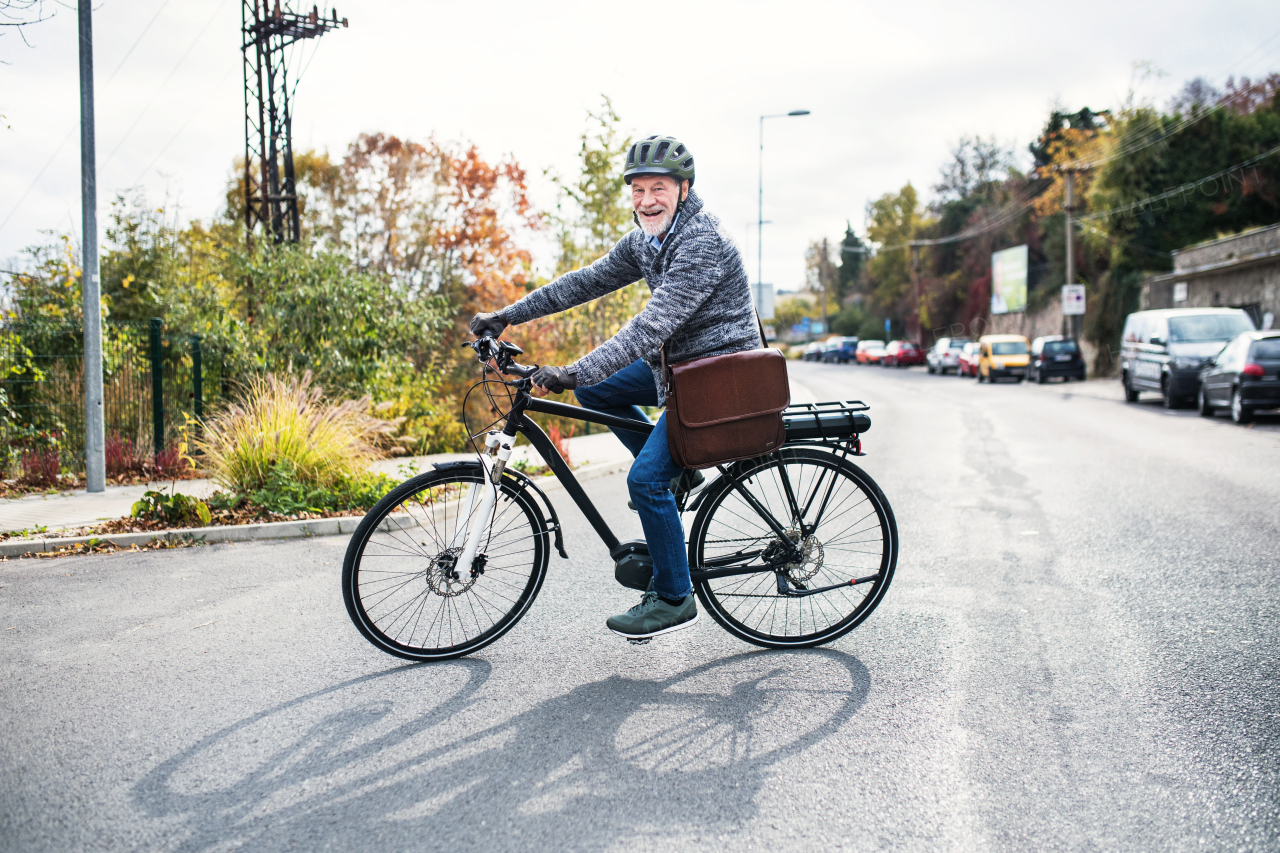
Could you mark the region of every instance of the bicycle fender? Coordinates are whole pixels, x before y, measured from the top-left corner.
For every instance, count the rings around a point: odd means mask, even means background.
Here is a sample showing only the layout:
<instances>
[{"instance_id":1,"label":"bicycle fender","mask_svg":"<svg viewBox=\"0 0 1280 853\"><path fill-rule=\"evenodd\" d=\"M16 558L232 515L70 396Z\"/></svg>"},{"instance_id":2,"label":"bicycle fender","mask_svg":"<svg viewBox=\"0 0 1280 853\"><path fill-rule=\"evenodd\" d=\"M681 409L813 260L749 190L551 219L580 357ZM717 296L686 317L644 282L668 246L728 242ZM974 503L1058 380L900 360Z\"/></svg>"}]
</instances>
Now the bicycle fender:
<instances>
[{"instance_id":1,"label":"bicycle fender","mask_svg":"<svg viewBox=\"0 0 1280 853\"><path fill-rule=\"evenodd\" d=\"M509 478L515 482L517 493L523 492L527 489L532 489L548 512L554 536L554 545L561 558L568 559L563 542L562 529L554 506L543 492L526 474L507 468L503 473L504 478ZM432 463L432 467L438 470L465 468L474 469L478 475L483 476L483 469L480 463L467 460L439 463Z\"/></svg>"}]
</instances>

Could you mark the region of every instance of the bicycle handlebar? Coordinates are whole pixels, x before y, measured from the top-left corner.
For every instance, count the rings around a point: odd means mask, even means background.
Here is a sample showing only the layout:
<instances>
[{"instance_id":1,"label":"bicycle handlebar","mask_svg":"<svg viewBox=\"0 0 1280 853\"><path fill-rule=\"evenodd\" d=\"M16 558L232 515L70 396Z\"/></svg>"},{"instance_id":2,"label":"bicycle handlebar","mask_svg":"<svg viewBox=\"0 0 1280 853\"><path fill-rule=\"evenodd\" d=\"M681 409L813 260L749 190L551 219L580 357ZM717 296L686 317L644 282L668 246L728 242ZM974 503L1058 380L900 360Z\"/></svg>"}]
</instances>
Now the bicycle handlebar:
<instances>
[{"instance_id":1,"label":"bicycle handlebar","mask_svg":"<svg viewBox=\"0 0 1280 853\"><path fill-rule=\"evenodd\" d=\"M526 380L538 369L539 365L528 366L518 364L514 359L515 355L523 354L523 350L518 346L510 342L497 340L489 336L483 336L472 342L464 342L461 346L472 348L477 354L478 361L485 363L493 362L500 373L514 375Z\"/></svg>"}]
</instances>

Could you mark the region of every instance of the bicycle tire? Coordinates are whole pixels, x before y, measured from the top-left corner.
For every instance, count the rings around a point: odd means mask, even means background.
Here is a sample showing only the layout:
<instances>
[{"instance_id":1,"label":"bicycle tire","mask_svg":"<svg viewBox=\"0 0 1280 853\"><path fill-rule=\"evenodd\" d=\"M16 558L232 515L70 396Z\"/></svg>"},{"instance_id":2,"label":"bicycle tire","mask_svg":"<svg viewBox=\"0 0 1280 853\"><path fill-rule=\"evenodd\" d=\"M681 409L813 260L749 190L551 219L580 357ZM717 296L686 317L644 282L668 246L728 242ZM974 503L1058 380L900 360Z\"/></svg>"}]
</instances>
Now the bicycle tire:
<instances>
[{"instance_id":1,"label":"bicycle tire","mask_svg":"<svg viewBox=\"0 0 1280 853\"><path fill-rule=\"evenodd\" d=\"M799 505L812 507L827 489L820 524L805 541L806 561L787 571L793 586L810 590L876 574L874 581L798 598L778 595L776 574L770 571L697 581L695 588L701 604L717 623L738 638L759 646L778 649L811 647L832 642L858 626L879 604L892 579L898 554L898 535L893 511L880 488L861 468L834 453L814 448L784 448L779 453L739 463L729 470L789 531L797 528L783 489L778 466L785 466ZM733 548L763 548L778 538L723 476L713 483L694 521L689 544L690 564L698 567ZM848 535L862 538L847 542Z\"/></svg>"},{"instance_id":2,"label":"bicycle tire","mask_svg":"<svg viewBox=\"0 0 1280 853\"><path fill-rule=\"evenodd\" d=\"M448 558L461 550L456 535L465 505L467 490L485 483L479 467L471 469L440 470L419 475L396 487L370 510L353 535L344 558L342 581L343 601L357 630L376 647L394 656L416 661L448 660L473 653L501 637L526 614L542 585L549 560L549 527L534 497L512 478L504 478L480 551L484 556L478 572L451 565ZM405 535L408 530L426 533L426 537Z\"/></svg>"}]
</instances>

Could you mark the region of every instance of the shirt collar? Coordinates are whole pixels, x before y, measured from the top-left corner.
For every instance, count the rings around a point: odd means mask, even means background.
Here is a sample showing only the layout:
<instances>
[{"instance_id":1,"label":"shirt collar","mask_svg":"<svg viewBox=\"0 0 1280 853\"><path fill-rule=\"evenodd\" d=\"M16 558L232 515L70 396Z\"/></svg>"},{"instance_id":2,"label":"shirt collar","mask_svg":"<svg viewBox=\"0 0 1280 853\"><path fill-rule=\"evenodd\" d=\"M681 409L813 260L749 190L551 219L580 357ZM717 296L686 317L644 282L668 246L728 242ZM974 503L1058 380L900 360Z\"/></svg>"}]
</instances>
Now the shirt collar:
<instances>
[{"instance_id":1,"label":"shirt collar","mask_svg":"<svg viewBox=\"0 0 1280 853\"><path fill-rule=\"evenodd\" d=\"M648 242L656 249L660 250L664 239L657 236L648 237ZM667 237L673 232L679 220L680 213L677 213L673 220L671 225L666 234Z\"/></svg>"}]
</instances>

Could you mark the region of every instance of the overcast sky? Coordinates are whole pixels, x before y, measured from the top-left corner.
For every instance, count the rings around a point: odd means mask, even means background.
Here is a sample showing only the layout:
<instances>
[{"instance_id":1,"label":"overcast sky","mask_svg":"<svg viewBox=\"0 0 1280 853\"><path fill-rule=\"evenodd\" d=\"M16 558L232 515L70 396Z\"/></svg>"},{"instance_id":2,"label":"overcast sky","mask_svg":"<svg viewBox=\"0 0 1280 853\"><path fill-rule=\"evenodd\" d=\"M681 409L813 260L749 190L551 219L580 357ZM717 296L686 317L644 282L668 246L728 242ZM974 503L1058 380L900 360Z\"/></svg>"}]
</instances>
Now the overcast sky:
<instances>
[{"instance_id":1,"label":"overcast sky","mask_svg":"<svg viewBox=\"0 0 1280 853\"><path fill-rule=\"evenodd\" d=\"M765 122L764 179L764 280L789 289L802 283L805 245L823 236L838 240L848 219L862 232L865 202L910 181L927 194L956 139L965 134L991 135L1024 151L1054 105L1100 109L1120 105L1134 80L1133 63L1147 60L1168 76L1143 81L1139 94L1161 104L1188 79L1201 75L1220 85L1229 73L1257 75L1280 69L1280 5L1273 0L1035 3L690 2L402 2L339 5L350 26L307 44L294 112L296 149L327 149L337 157L360 131L474 142L488 159L511 154L534 175L534 201L547 208L555 201L541 169L572 173L586 114L607 93L629 130L678 135L696 154L699 191L745 250L755 280L759 115L804 108L812 115ZM220 208L232 158L243 152L243 96L239 47L240 3L235 0L105 0L94 10L100 206L126 187L141 186L157 204L168 192L188 218L208 218ZM49 0L52 19L27 29L30 49L10 30L0 41L0 222L0 261L6 262L45 230L80 231L76 12Z\"/></svg>"}]
</instances>

